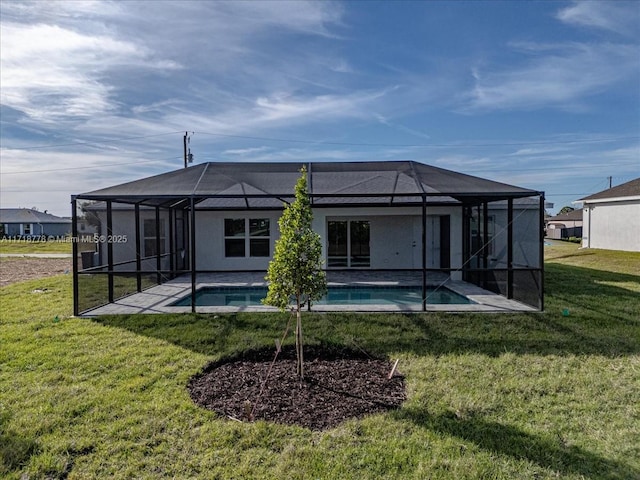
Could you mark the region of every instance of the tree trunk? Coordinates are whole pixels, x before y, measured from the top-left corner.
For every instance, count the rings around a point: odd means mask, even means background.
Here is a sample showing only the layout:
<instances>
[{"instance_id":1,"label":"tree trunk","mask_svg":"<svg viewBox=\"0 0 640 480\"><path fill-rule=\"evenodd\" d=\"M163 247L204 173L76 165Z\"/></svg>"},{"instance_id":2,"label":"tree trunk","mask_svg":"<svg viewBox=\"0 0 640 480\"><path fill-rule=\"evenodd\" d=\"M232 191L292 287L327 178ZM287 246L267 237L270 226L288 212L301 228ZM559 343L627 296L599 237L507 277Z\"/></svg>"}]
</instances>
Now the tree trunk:
<instances>
[{"instance_id":1,"label":"tree trunk","mask_svg":"<svg viewBox=\"0 0 640 480\"><path fill-rule=\"evenodd\" d=\"M304 379L304 371L303 348L302 328L301 315L301 310L300 299L301 298L297 297L297 306L296 337L296 354L297 374L300 379Z\"/></svg>"}]
</instances>

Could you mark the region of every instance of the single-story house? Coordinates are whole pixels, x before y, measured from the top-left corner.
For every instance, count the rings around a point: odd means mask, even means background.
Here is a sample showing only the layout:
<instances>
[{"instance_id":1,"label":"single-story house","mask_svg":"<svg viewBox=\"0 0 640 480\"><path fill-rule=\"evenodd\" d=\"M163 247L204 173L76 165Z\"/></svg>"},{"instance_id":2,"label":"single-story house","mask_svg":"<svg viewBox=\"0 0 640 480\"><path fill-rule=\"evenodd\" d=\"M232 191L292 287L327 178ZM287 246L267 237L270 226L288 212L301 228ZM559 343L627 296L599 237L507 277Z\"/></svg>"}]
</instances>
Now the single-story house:
<instances>
[{"instance_id":1,"label":"single-story house","mask_svg":"<svg viewBox=\"0 0 640 480\"><path fill-rule=\"evenodd\" d=\"M640 251L640 177L628 182L580 199L583 204L583 226L582 247L626 251Z\"/></svg>"},{"instance_id":2,"label":"single-story house","mask_svg":"<svg viewBox=\"0 0 640 480\"><path fill-rule=\"evenodd\" d=\"M80 270L74 254L74 309L76 314L103 304L114 302L117 298L179 276L191 275L193 312L197 275L231 272L266 272L273 252L283 205L294 198L294 186L304 165L307 171L309 195L314 215L313 226L322 239L324 264L327 271L363 271L382 276L393 270L420 273L424 290L427 276L436 274L474 284L542 310L543 300L544 193L501 183L412 161L387 161L379 162L247 163L210 162L71 197L73 213L79 201L94 201L93 211L100 217L102 234L94 267ZM133 288L119 288L125 278L135 279Z\"/></svg>"},{"instance_id":3,"label":"single-story house","mask_svg":"<svg viewBox=\"0 0 640 480\"><path fill-rule=\"evenodd\" d=\"M0 211L0 238L7 237L14 238L43 237L61 237L71 234L72 228L71 219L59 217L51 214L46 211L42 212L33 209L21 208L2 208Z\"/></svg>"},{"instance_id":4,"label":"single-story house","mask_svg":"<svg viewBox=\"0 0 640 480\"><path fill-rule=\"evenodd\" d=\"M546 234L548 238L555 239L567 239L570 237L574 237L578 238L582 237L582 232L583 216L582 209L575 209L575 210L560 214L546 219Z\"/></svg>"}]
</instances>

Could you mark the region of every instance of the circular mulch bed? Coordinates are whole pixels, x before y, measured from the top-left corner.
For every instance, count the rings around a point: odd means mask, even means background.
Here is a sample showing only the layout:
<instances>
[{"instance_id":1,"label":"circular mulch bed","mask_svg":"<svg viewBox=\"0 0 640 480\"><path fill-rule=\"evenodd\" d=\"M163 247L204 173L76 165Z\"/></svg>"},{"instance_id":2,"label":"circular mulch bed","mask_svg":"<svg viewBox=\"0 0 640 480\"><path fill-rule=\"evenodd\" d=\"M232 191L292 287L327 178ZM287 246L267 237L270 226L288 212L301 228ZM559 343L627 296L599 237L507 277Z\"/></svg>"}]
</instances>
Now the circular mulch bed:
<instances>
[{"instance_id":1,"label":"circular mulch bed","mask_svg":"<svg viewBox=\"0 0 640 480\"><path fill-rule=\"evenodd\" d=\"M196 404L233 419L245 421L261 419L278 423L299 425L315 430L331 428L348 419L359 418L399 407L406 398L404 377L396 372L392 378L387 378L393 366L389 361L370 357L365 354L351 350L307 345L304 350L305 360L305 380L298 380L295 368L295 347L283 347L265 383L275 353L274 349L245 352L242 356L211 363L202 372L191 379L188 385L189 393Z\"/></svg>"}]
</instances>

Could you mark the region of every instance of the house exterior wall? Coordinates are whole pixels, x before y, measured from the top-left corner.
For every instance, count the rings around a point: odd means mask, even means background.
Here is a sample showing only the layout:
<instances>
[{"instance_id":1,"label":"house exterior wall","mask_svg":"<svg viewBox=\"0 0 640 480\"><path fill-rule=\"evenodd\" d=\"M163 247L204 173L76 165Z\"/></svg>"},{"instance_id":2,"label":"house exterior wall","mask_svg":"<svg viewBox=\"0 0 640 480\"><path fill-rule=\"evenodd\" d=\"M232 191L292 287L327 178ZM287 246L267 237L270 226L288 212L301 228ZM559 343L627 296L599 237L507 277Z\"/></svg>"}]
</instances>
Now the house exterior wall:
<instances>
[{"instance_id":1,"label":"house exterior wall","mask_svg":"<svg viewBox=\"0 0 640 480\"><path fill-rule=\"evenodd\" d=\"M327 225L330 220L367 220L370 224L370 242L371 260L370 269L422 269L422 259L420 250L422 242L422 216L420 207L401 207L397 208L314 208L313 229L321 236L323 260L327 260ZM198 270L267 270L271 257L225 257L224 234L224 218L245 219L269 218L270 222L270 253L274 250L275 242L279 236L278 223L282 211L196 211L196 249ZM451 235L450 260L451 268L461 267L462 251L462 213L460 207L433 207L428 209L427 234L427 268L439 268L439 245L438 222L434 220L440 215L451 215Z\"/></svg>"},{"instance_id":2,"label":"house exterior wall","mask_svg":"<svg viewBox=\"0 0 640 480\"><path fill-rule=\"evenodd\" d=\"M610 202L602 201L595 203L589 203L585 202L583 214L583 248L593 248L628 251L640 251L640 199L636 200L616 201Z\"/></svg>"},{"instance_id":3,"label":"house exterior wall","mask_svg":"<svg viewBox=\"0 0 640 480\"><path fill-rule=\"evenodd\" d=\"M267 270L270 257L225 257L224 219L263 219L268 218L270 222L269 251L273 254L275 241L278 237L278 221L283 211L255 211L196 211L196 225L195 229L196 243L196 270L221 270L225 271L244 270Z\"/></svg>"},{"instance_id":4,"label":"house exterior wall","mask_svg":"<svg viewBox=\"0 0 640 480\"><path fill-rule=\"evenodd\" d=\"M371 259L369 269L422 269L422 211L421 207L357 207L353 208L314 208L313 228L321 237L323 260L327 261L327 225L330 220L367 220L370 225L370 249ZM270 219L269 251L272 255L279 234L278 221L283 211L248 210L244 211L228 211L196 211L196 269L200 271L209 270L225 271L260 270L266 271L271 257L225 257L224 219ZM440 217L446 215L450 218L449 251L449 261L452 279L460 281L463 256L463 219L461 207L428 207L426 227L426 268L440 268ZM514 245L513 258L515 266L539 266L539 210L531 206L514 205ZM113 263L130 262L125 265L115 266L115 270L128 271L135 270L135 216L133 208L121 209L114 207L112 213ZM493 224L491 228L493 237L488 266L492 268L507 268L507 213L505 204L491 204L488 212ZM141 254L145 257L144 220L155 220L155 209L140 208L140 230ZM164 222L161 240L163 251L169 253L169 213L161 210L160 217ZM107 240L98 243L98 255L93 265L107 265ZM141 261L143 270L154 271L156 267L156 257ZM101 210L98 214L101 221L101 233L106 236L106 212ZM162 269L168 270L170 266L169 256L161 258ZM191 242L186 238L187 249Z\"/></svg>"},{"instance_id":5,"label":"house exterior wall","mask_svg":"<svg viewBox=\"0 0 640 480\"><path fill-rule=\"evenodd\" d=\"M110 240L113 246L113 264L128 262L124 265L118 265L113 269L123 271L136 271L136 242L135 213L133 209L118 210L114 208L112 212L112 236L108 238L107 231L106 211L96 211L100 224L101 239L97 246L97 258L93 265L107 265L108 257L107 247ZM155 209L140 209L140 230L141 256L145 258L144 233L144 220L155 220ZM161 247L165 253L169 253L169 221L168 212L161 210L160 217L164 222L164 228L161 234ZM156 267L156 257L142 260L141 264L142 270L154 271ZM161 258L161 267L164 271L170 268L170 260L168 256Z\"/></svg>"},{"instance_id":6,"label":"house exterior wall","mask_svg":"<svg viewBox=\"0 0 640 480\"><path fill-rule=\"evenodd\" d=\"M323 258L327 259L327 221L335 219L368 220L370 224L371 269L422 269L421 247L422 243L422 207L400 207L398 208L355 208L349 209L331 208L315 209L314 214L314 230L320 234L323 247ZM439 268L439 224L435 219L442 215L450 215L451 220L450 231L450 262L451 268L461 267L462 257L462 209L458 207L429 207L427 211L427 268Z\"/></svg>"},{"instance_id":7,"label":"house exterior wall","mask_svg":"<svg viewBox=\"0 0 640 480\"><path fill-rule=\"evenodd\" d=\"M71 224L61 223L27 223L30 227L30 232L26 233L23 223L4 223L5 235L10 236L25 236L29 235L34 236L45 236L62 237L71 233Z\"/></svg>"}]
</instances>

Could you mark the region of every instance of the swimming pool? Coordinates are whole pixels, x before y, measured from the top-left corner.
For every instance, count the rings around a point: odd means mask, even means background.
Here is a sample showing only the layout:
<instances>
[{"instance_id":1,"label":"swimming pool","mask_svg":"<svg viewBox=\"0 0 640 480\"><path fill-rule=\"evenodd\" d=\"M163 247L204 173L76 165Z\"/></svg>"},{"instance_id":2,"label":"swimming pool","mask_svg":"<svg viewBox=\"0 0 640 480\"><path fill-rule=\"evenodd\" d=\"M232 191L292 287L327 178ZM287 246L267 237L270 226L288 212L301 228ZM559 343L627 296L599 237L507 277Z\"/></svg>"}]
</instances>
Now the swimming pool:
<instances>
[{"instance_id":1,"label":"swimming pool","mask_svg":"<svg viewBox=\"0 0 640 480\"><path fill-rule=\"evenodd\" d=\"M322 305L411 305L422 304L422 288L418 286L366 286L329 286L327 295L313 304ZM196 291L196 306L249 306L262 305L261 300L267 295L267 287L202 287ZM427 304L471 304L475 303L466 297L444 287L435 288L429 287L427 291ZM191 306L191 295L188 295L171 304L171 306Z\"/></svg>"}]
</instances>

